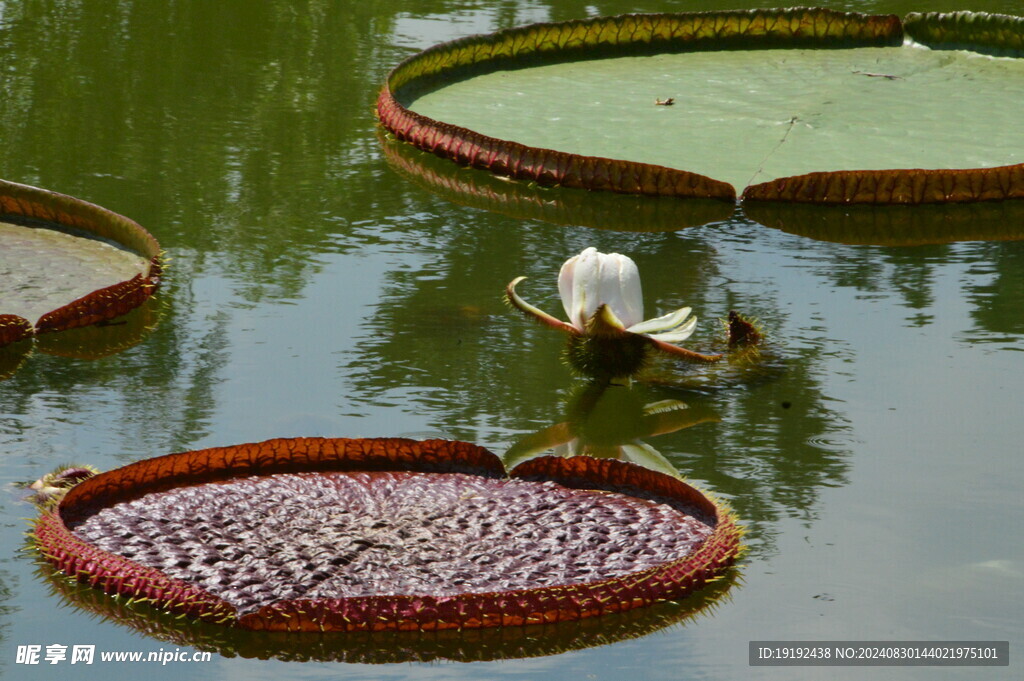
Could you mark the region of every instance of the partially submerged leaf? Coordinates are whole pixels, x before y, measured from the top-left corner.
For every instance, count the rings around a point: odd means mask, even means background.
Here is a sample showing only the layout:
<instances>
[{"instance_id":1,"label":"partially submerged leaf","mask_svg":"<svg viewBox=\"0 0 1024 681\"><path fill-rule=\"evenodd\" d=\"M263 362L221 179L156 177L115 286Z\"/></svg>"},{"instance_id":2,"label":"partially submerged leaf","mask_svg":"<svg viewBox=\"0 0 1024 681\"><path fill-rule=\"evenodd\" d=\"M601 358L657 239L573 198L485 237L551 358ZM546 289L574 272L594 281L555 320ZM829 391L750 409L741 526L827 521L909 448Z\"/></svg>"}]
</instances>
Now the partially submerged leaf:
<instances>
[{"instance_id":1,"label":"partially submerged leaf","mask_svg":"<svg viewBox=\"0 0 1024 681\"><path fill-rule=\"evenodd\" d=\"M135 222L96 205L47 190L0 180L0 346L46 332L60 331L104 322L128 312L141 304L152 295L160 281L160 246L152 236Z\"/></svg>"},{"instance_id":2,"label":"partially submerged leaf","mask_svg":"<svg viewBox=\"0 0 1024 681\"><path fill-rule=\"evenodd\" d=\"M936 49L947 49L968 50L1001 56L1024 57L1024 17L961 11L948 13L909 13L903 21L909 35L914 41Z\"/></svg>"},{"instance_id":3,"label":"partially submerged leaf","mask_svg":"<svg viewBox=\"0 0 1024 681\"><path fill-rule=\"evenodd\" d=\"M148 272L150 260L109 242L82 234L75 235L49 227L19 225L0 221L0 299L3 312L18 315L36 323L43 315L68 304L88 294Z\"/></svg>"},{"instance_id":4,"label":"partially submerged leaf","mask_svg":"<svg viewBox=\"0 0 1024 681\"><path fill-rule=\"evenodd\" d=\"M155 329L165 308L164 304L150 298L137 307L112 320L65 330L60 333L46 333L36 336L36 350L49 355L86 360L94 360L113 355L123 351L140 343Z\"/></svg>"},{"instance_id":5,"label":"partially submerged leaf","mask_svg":"<svg viewBox=\"0 0 1024 681\"><path fill-rule=\"evenodd\" d=\"M30 321L18 315L12 314L0 314L0 347L31 337L33 333L33 327Z\"/></svg>"}]
</instances>

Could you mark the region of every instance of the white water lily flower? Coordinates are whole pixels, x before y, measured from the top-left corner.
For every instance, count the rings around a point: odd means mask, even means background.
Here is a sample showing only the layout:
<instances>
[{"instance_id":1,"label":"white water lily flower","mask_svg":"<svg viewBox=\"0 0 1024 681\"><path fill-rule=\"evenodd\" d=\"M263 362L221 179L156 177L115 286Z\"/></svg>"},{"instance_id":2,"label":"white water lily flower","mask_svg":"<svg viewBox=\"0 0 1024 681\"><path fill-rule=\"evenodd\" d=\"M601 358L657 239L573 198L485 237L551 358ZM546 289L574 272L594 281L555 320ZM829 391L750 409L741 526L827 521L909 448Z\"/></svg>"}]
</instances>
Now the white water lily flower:
<instances>
[{"instance_id":1,"label":"white water lily flower","mask_svg":"<svg viewBox=\"0 0 1024 681\"><path fill-rule=\"evenodd\" d=\"M559 291L569 322L564 322L527 303L516 292L514 287L526 277L520 277L509 283L506 292L509 303L545 324L583 338L638 337L659 349L692 361L711 362L719 360L721 355L703 355L675 345L691 336L696 326L697 317L690 317L691 307L684 307L669 314L643 321L642 293L638 269L629 257L616 253L604 254L591 247L565 262L560 271L558 282ZM627 375L640 369L641 357L635 368L611 371L612 375ZM606 347L602 351L609 364L617 363L607 357L609 351ZM580 369L586 374L594 371Z\"/></svg>"},{"instance_id":2,"label":"white water lily flower","mask_svg":"<svg viewBox=\"0 0 1024 681\"><path fill-rule=\"evenodd\" d=\"M689 317L692 308L684 307L670 314L644 321L641 283L637 266L629 257L617 253L603 254L591 246L577 256L572 257L562 266L559 276L559 290L563 304L570 321L579 332L586 333L588 321L593 319L603 304L607 308L603 316L613 327L668 342L679 342L689 338L696 326L697 317Z\"/></svg>"}]
</instances>

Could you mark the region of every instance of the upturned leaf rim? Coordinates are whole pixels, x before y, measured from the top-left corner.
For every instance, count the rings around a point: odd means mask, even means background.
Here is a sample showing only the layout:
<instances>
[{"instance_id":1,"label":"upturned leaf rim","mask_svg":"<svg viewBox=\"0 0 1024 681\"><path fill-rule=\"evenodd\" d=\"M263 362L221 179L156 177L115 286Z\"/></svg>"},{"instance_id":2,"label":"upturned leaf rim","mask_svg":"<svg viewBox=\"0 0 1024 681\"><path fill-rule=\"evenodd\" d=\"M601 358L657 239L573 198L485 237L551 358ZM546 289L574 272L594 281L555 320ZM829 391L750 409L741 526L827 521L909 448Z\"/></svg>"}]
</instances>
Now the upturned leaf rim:
<instances>
[{"instance_id":1,"label":"upturned leaf rim","mask_svg":"<svg viewBox=\"0 0 1024 681\"><path fill-rule=\"evenodd\" d=\"M141 305L154 294L160 283L162 271L161 248L155 237L135 221L98 205L58 192L0 179L0 220L42 226L50 226L73 230L114 242L148 260L145 270L131 278L90 292L33 320L0 310L0 347L43 334L93 325L121 316Z\"/></svg>"},{"instance_id":2,"label":"upturned leaf rim","mask_svg":"<svg viewBox=\"0 0 1024 681\"><path fill-rule=\"evenodd\" d=\"M907 38L933 49L962 49L1014 57L1024 56L1024 17L966 11L947 13L911 13L902 19L896 15L875 15L818 8L799 7L783 9L743 10L624 15L521 26L488 34L469 36L433 46L400 62L387 76L376 101L376 114L381 125L398 139L459 164L542 185L634 194L706 199L823 204L920 204L1024 199L1024 163L989 168L861 170L823 171L784 177L746 187L740 196L731 184L682 169L625 160L568 153L495 138L416 113L401 103L406 93L428 91L451 79L510 66L519 68L533 63L664 52L736 49L834 48L901 45Z\"/></svg>"},{"instance_id":3,"label":"upturned leaf rim","mask_svg":"<svg viewBox=\"0 0 1024 681\"><path fill-rule=\"evenodd\" d=\"M686 557L617 577L595 581L494 593L472 593L444 596L386 594L345 598L282 600L245 615L217 596L197 586L98 548L74 534L68 524L108 505L158 491L241 476L324 471L383 471L456 472L493 478L507 477L499 457L475 444L445 440L418 441L399 438L282 438L262 442L176 453L137 462L90 478L71 489L56 507L42 513L31 536L42 557L60 571L106 593L147 600L158 608L196 619L256 631L435 631L562 622L629 610L679 598L722 576L741 554L741 532L734 514L722 504L681 480L628 463L584 457L545 457L525 462L508 473L508 477L555 482L569 488L600 489L627 494L645 493L682 501L715 520L711 534Z\"/></svg>"}]
</instances>

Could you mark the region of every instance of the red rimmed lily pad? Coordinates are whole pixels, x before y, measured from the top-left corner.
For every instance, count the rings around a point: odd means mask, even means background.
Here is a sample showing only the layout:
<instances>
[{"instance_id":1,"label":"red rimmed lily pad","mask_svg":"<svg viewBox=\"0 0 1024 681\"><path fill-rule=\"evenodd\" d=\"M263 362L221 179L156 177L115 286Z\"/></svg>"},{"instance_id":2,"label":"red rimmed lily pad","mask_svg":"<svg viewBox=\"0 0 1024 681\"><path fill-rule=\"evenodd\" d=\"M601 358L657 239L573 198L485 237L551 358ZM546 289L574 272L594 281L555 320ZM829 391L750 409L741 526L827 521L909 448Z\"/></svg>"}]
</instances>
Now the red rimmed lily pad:
<instances>
[{"instance_id":1,"label":"red rimmed lily pad","mask_svg":"<svg viewBox=\"0 0 1024 681\"><path fill-rule=\"evenodd\" d=\"M735 568L728 570L724 576L684 599L602 616L549 624L436 631L353 631L340 636L331 633L295 635L287 631L253 631L187 619L153 606L144 600L112 596L67 577L48 564L39 564L38 575L62 603L83 610L105 621L172 645L193 647L229 657L370 664L387 664L444 660L468 662L542 657L614 643L640 637L675 626L683 626L706 615L729 598L729 592L740 576Z\"/></svg>"},{"instance_id":2,"label":"red rimmed lily pad","mask_svg":"<svg viewBox=\"0 0 1024 681\"><path fill-rule=\"evenodd\" d=\"M391 72L378 100L378 115L385 128L422 149L463 164L538 183L630 193L732 199L741 187L744 200L848 204L973 202L1024 198L1024 167L1015 104L1024 94L1024 67L1017 58L995 61L988 54L1019 55L1024 18L967 13L883 16L800 8L792 9L621 16L517 28L442 44L407 59ZM972 98L957 96L965 77L971 80Z\"/></svg>"},{"instance_id":3,"label":"red rimmed lily pad","mask_svg":"<svg viewBox=\"0 0 1024 681\"><path fill-rule=\"evenodd\" d=\"M144 228L129 219L93 204L47 190L0 180L0 347L43 333L66 330L105 322L135 309L153 294L160 280L159 244Z\"/></svg>"},{"instance_id":4,"label":"red rimmed lily pad","mask_svg":"<svg viewBox=\"0 0 1024 681\"><path fill-rule=\"evenodd\" d=\"M39 520L34 535L41 552L58 569L108 593L149 600L167 610L251 630L306 631L427 631L563 622L627 610L681 597L720 575L739 553L739 532L732 515L683 481L629 464L585 457L535 459L505 475L499 459L484 449L464 443L391 439L360 440L299 438L174 454L140 462L85 480Z\"/></svg>"}]
</instances>

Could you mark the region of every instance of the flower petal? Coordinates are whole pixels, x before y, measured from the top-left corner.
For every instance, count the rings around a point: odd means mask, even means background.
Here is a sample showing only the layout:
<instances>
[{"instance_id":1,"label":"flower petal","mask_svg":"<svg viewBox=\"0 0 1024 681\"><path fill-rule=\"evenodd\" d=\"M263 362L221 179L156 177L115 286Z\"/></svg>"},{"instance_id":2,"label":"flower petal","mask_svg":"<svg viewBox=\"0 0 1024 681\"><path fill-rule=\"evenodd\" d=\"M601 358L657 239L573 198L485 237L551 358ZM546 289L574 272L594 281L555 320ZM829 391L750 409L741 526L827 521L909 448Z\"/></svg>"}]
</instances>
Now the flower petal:
<instances>
[{"instance_id":1,"label":"flower petal","mask_svg":"<svg viewBox=\"0 0 1024 681\"><path fill-rule=\"evenodd\" d=\"M658 317L650 319L628 327L627 330L634 333L647 334L653 334L662 333L675 330L681 326L693 309L689 307L683 307L671 313Z\"/></svg>"},{"instance_id":2,"label":"flower petal","mask_svg":"<svg viewBox=\"0 0 1024 681\"><path fill-rule=\"evenodd\" d=\"M582 255L582 254L570 258L563 264L560 270L558 280L558 286L560 297L568 319L574 323L574 286L576 266Z\"/></svg>"},{"instance_id":3,"label":"flower petal","mask_svg":"<svg viewBox=\"0 0 1024 681\"><path fill-rule=\"evenodd\" d=\"M638 269L634 261L628 257L617 253L607 254L598 253L600 266L599 302L609 306L614 313L627 327L640 322L643 318L643 310L642 291Z\"/></svg>"},{"instance_id":4,"label":"flower petal","mask_svg":"<svg viewBox=\"0 0 1024 681\"><path fill-rule=\"evenodd\" d=\"M606 254L598 252L595 248L590 247L565 262L560 270L558 282L560 296L568 318L573 325L582 330L601 305L608 305L616 317L626 326L638 323L643 319L642 291L637 266L631 259L618 253Z\"/></svg>"},{"instance_id":5,"label":"flower petal","mask_svg":"<svg viewBox=\"0 0 1024 681\"><path fill-rule=\"evenodd\" d=\"M697 317L691 317L688 321L684 323L672 330L659 333L655 333L645 334L650 337L659 340L672 343L680 342L689 338L692 334L696 327L697 321Z\"/></svg>"},{"instance_id":6,"label":"flower petal","mask_svg":"<svg viewBox=\"0 0 1024 681\"><path fill-rule=\"evenodd\" d=\"M595 313L602 302L600 296L601 262L600 254L592 247L586 249L577 257L573 267L571 304L567 309L567 314L571 323L578 328L583 329L589 320Z\"/></svg>"},{"instance_id":7,"label":"flower petal","mask_svg":"<svg viewBox=\"0 0 1024 681\"><path fill-rule=\"evenodd\" d=\"M677 400L662 400L644 406L643 427L638 431L645 437L655 436L673 432L707 422L721 422L721 417L710 408L697 406L693 407Z\"/></svg>"},{"instance_id":8,"label":"flower petal","mask_svg":"<svg viewBox=\"0 0 1024 681\"><path fill-rule=\"evenodd\" d=\"M585 453L586 446L577 438L573 438L573 439L563 444L555 446L552 453L556 456L567 458L579 455Z\"/></svg>"},{"instance_id":9,"label":"flower petal","mask_svg":"<svg viewBox=\"0 0 1024 681\"><path fill-rule=\"evenodd\" d=\"M517 284L527 277L518 277L508 284L506 291L506 300L509 304L544 324L553 328L575 334L581 333L575 327L554 317L531 305L524 300L516 293L515 288Z\"/></svg>"}]
</instances>

